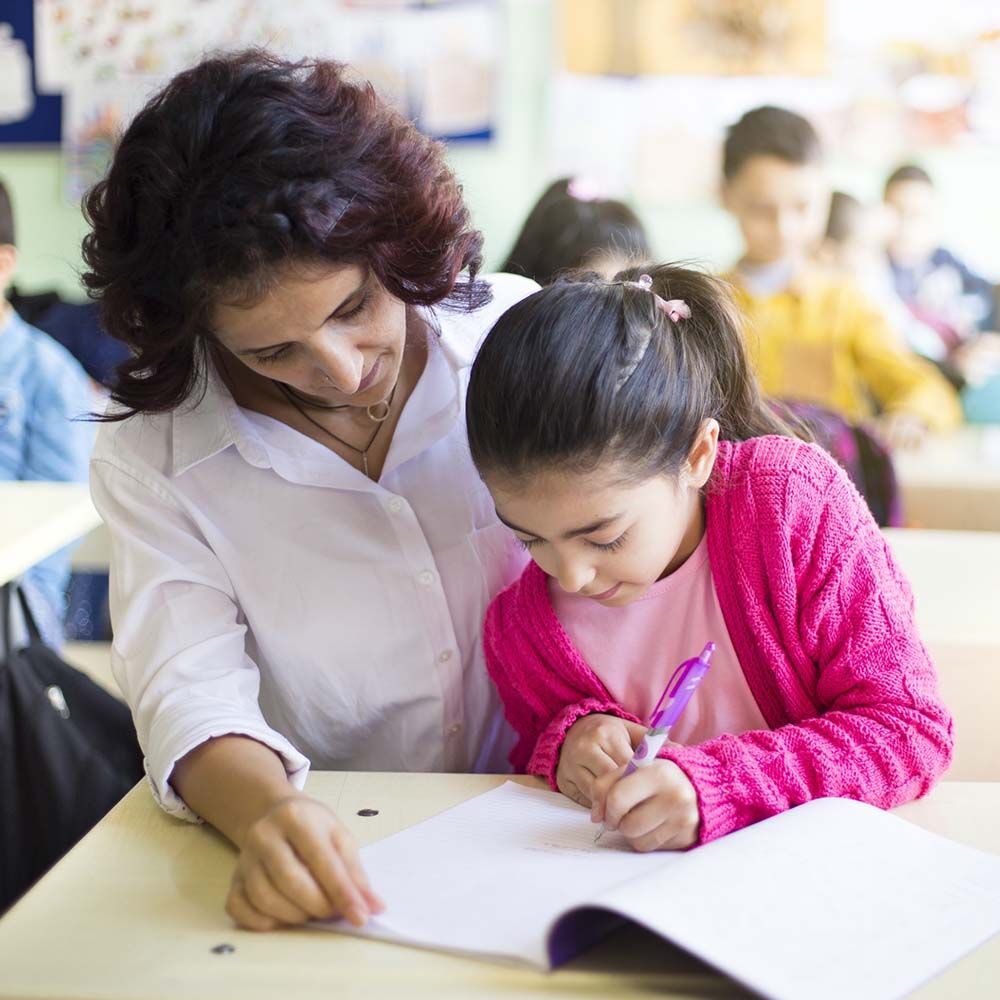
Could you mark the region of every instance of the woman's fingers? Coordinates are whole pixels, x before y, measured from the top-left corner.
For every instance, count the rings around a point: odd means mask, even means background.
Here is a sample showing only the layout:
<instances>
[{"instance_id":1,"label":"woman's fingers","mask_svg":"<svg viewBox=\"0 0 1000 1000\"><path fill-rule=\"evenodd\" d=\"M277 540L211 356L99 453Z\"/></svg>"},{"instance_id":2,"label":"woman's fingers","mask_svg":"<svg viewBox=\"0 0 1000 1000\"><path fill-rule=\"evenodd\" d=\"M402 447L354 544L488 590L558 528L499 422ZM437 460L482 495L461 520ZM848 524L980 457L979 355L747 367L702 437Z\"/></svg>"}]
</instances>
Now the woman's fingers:
<instances>
[{"instance_id":1,"label":"woman's fingers","mask_svg":"<svg viewBox=\"0 0 1000 1000\"><path fill-rule=\"evenodd\" d=\"M327 919L333 915L333 905L307 867L291 848L287 841L277 839L260 852L260 861L274 886L289 900L312 919Z\"/></svg>"},{"instance_id":2,"label":"woman's fingers","mask_svg":"<svg viewBox=\"0 0 1000 1000\"><path fill-rule=\"evenodd\" d=\"M262 865L253 865L243 876L243 886L246 897L257 911L283 924L296 925L308 921L308 914L288 899L282 892L277 889Z\"/></svg>"},{"instance_id":3,"label":"woman's fingers","mask_svg":"<svg viewBox=\"0 0 1000 1000\"><path fill-rule=\"evenodd\" d=\"M361 863L356 841L345 827L339 825L335 828L332 838L349 876L373 912L382 912L385 908L384 902L373 890Z\"/></svg>"},{"instance_id":4,"label":"woman's fingers","mask_svg":"<svg viewBox=\"0 0 1000 1000\"><path fill-rule=\"evenodd\" d=\"M226 911L238 926L255 931L267 931L272 930L279 926L278 921L257 910L247 897L242 877L235 875L231 885L226 904Z\"/></svg>"},{"instance_id":5,"label":"woman's fingers","mask_svg":"<svg viewBox=\"0 0 1000 1000\"><path fill-rule=\"evenodd\" d=\"M293 841L293 845L301 858L307 865L333 906L336 913L343 916L356 926L363 926L371 911L360 888L353 879L339 852L340 848L329 834L325 837L317 837L311 832L301 833Z\"/></svg>"}]
</instances>

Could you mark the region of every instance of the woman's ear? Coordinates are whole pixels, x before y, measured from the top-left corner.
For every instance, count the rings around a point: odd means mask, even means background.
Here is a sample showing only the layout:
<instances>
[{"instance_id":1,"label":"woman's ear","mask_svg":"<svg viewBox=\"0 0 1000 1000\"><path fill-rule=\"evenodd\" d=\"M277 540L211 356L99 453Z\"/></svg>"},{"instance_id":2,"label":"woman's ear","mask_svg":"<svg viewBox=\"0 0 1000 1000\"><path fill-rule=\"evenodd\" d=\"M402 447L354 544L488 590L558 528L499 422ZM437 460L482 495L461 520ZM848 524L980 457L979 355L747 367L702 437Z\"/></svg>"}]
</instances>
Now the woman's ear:
<instances>
[{"instance_id":1,"label":"woman's ear","mask_svg":"<svg viewBox=\"0 0 1000 1000\"><path fill-rule=\"evenodd\" d=\"M710 417L703 422L686 460L683 479L686 485L699 489L706 484L711 474L717 454L720 427L718 421Z\"/></svg>"}]
</instances>

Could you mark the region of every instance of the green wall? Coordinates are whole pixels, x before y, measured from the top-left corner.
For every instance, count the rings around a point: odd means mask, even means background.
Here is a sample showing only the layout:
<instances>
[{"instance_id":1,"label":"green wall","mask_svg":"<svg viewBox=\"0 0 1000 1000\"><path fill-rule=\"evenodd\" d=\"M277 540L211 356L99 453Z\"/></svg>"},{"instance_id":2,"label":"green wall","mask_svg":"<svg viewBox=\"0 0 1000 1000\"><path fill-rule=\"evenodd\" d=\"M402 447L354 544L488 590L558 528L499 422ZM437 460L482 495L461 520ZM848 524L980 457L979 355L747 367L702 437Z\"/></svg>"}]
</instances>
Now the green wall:
<instances>
[{"instance_id":1,"label":"green wall","mask_svg":"<svg viewBox=\"0 0 1000 1000\"><path fill-rule=\"evenodd\" d=\"M477 222L486 235L487 267L496 267L503 259L523 218L548 180L544 165L546 87L555 57L552 5L546 0L505 0L505 50L496 141L480 146L457 145L448 152ZM68 297L82 298L77 276L81 266L79 244L86 227L77 207L64 201L61 189L61 163L57 150L0 150L0 175L11 188L18 220L21 261L17 283L25 290L56 288ZM1000 149L954 148L919 157L935 176L942 196L944 234L950 244L995 279L1000 279ZM696 259L721 268L731 261L740 248L735 227L716 204L697 201L640 210L648 224L658 255L664 259ZM877 197L882 175L853 163L831 163L833 182L861 197ZM594 123L580 122L580 128L594 128Z\"/></svg>"}]
</instances>

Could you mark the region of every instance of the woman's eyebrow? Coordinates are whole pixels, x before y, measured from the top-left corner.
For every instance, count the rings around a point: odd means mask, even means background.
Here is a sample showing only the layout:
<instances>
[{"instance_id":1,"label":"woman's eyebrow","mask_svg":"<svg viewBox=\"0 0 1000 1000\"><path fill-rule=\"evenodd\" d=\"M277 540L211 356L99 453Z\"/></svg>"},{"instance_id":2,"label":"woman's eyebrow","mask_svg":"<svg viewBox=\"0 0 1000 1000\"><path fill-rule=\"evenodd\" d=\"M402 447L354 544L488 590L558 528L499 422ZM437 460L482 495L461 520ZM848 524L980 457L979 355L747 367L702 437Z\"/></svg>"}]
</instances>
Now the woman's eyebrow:
<instances>
[{"instance_id":1,"label":"woman's eyebrow","mask_svg":"<svg viewBox=\"0 0 1000 1000\"><path fill-rule=\"evenodd\" d=\"M567 540L601 530L625 517L624 513L619 513L611 516L599 519L587 525L565 532L562 536L563 540ZM506 526L512 530L543 540L541 536L530 530L513 524L505 519L497 510L496 512L498 519Z\"/></svg>"}]
</instances>

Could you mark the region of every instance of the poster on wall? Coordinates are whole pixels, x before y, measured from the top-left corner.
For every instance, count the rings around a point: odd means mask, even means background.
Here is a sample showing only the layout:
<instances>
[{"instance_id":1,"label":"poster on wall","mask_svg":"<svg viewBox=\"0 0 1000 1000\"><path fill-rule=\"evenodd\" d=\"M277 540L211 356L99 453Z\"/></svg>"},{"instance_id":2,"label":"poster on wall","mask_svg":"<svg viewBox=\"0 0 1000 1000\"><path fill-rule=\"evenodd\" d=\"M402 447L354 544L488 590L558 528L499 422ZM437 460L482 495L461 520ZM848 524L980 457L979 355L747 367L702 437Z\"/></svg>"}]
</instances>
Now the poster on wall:
<instances>
[{"instance_id":1,"label":"poster on wall","mask_svg":"<svg viewBox=\"0 0 1000 1000\"><path fill-rule=\"evenodd\" d=\"M37 41L31 0L4 0L0 13L0 145L30 145L59 143L61 136L61 97L45 90L37 76Z\"/></svg>"},{"instance_id":2,"label":"poster on wall","mask_svg":"<svg viewBox=\"0 0 1000 1000\"><path fill-rule=\"evenodd\" d=\"M34 29L37 40L36 72L40 92L63 95L62 125L66 196L75 201L103 174L114 140L148 96L173 75L214 51L233 51L257 45L286 58L333 58L347 63L425 132L446 142L490 140L495 127L502 24L499 0L268 0L35 0Z\"/></svg>"}]
</instances>

